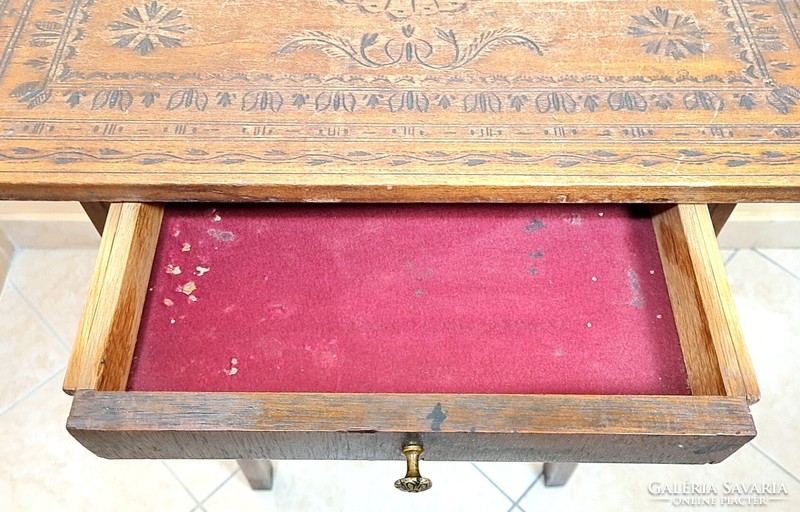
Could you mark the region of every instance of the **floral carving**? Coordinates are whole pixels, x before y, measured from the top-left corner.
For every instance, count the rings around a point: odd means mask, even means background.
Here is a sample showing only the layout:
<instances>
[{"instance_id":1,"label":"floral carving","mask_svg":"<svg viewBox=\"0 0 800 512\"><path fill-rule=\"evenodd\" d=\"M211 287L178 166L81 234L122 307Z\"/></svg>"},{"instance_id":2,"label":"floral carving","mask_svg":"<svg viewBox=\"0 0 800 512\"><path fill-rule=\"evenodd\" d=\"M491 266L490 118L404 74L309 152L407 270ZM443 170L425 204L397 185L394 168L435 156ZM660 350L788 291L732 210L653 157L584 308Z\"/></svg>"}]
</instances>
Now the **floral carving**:
<instances>
[{"instance_id":1,"label":"floral carving","mask_svg":"<svg viewBox=\"0 0 800 512\"><path fill-rule=\"evenodd\" d=\"M376 14L385 13L388 18L395 20L404 20L416 15L428 16L443 13L451 13L460 12L466 10L469 0L335 0L339 3L344 4L355 4L361 12L372 14Z\"/></svg>"},{"instance_id":2,"label":"floral carving","mask_svg":"<svg viewBox=\"0 0 800 512\"><path fill-rule=\"evenodd\" d=\"M112 23L108 27L114 34L116 41L113 45L118 48L125 48L130 47L144 56L154 51L157 43L166 48L181 47L180 37L192 28L182 22L183 10L177 8L167 10L155 0L148 4L144 4L141 8L135 6L127 8L122 14L126 19Z\"/></svg>"},{"instance_id":3,"label":"floral carving","mask_svg":"<svg viewBox=\"0 0 800 512\"><path fill-rule=\"evenodd\" d=\"M328 55L335 56L343 56L367 68L382 68L409 62L431 70L451 70L460 68L489 53L496 47L514 45L521 46L540 56L544 54L538 44L528 36L506 29L489 30L482 33L467 45L462 44L453 30L436 29L437 38L432 41L415 35L416 28L409 25L402 28L402 37L385 37L377 33L367 33L362 36L359 43L355 44L350 39L318 31L309 31L293 39L277 53L283 55L296 51L311 49L319 50Z\"/></svg>"},{"instance_id":4,"label":"floral carving","mask_svg":"<svg viewBox=\"0 0 800 512\"><path fill-rule=\"evenodd\" d=\"M684 14L675 14L666 9L655 7L649 11L649 15L637 15L631 16L637 25L629 27L629 34L635 37L642 38L647 40L642 46L648 54L658 55L662 54L676 60L680 60L690 55L699 55L705 53L707 46L704 40L706 33L701 30L693 18Z\"/></svg>"}]
</instances>

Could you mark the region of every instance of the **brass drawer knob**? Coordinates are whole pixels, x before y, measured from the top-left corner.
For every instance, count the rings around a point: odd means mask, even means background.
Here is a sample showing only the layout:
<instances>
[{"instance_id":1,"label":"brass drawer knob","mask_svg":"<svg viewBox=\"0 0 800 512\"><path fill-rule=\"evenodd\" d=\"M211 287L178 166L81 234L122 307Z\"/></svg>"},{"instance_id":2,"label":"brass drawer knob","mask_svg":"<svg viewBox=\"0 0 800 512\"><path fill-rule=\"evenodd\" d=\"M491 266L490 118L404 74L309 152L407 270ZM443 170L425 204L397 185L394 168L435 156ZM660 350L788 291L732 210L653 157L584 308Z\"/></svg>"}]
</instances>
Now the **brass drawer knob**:
<instances>
[{"instance_id":1,"label":"brass drawer knob","mask_svg":"<svg viewBox=\"0 0 800 512\"><path fill-rule=\"evenodd\" d=\"M415 493L424 491L430 489L432 485L431 480L420 475L419 470L419 463L420 457L423 452L423 448L420 444L410 443L403 447L402 452L406 456L407 468L406 476L400 479L395 482L395 487L402 491Z\"/></svg>"}]
</instances>

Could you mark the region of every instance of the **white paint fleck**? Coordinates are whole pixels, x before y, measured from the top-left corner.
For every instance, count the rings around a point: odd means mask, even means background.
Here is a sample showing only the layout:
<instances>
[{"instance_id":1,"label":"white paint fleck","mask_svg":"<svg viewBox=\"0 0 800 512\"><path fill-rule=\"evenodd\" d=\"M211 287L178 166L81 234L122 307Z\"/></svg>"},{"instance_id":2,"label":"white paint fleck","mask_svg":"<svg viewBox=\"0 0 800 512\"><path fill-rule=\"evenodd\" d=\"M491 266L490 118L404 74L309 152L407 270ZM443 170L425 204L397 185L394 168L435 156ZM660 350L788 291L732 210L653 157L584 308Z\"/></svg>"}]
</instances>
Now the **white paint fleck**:
<instances>
[{"instance_id":1,"label":"white paint fleck","mask_svg":"<svg viewBox=\"0 0 800 512\"><path fill-rule=\"evenodd\" d=\"M590 322L588 322L587 325L588 328L591 328L592 327L592 323Z\"/></svg>"},{"instance_id":2,"label":"white paint fleck","mask_svg":"<svg viewBox=\"0 0 800 512\"><path fill-rule=\"evenodd\" d=\"M215 223L216 222L220 222L222 219L220 215L219 214L215 214L213 219Z\"/></svg>"},{"instance_id":3,"label":"white paint fleck","mask_svg":"<svg viewBox=\"0 0 800 512\"><path fill-rule=\"evenodd\" d=\"M175 324L175 319L170 319L170 324Z\"/></svg>"},{"instance_id":4,"label":"white paint fleck","mask_svg":"<svg viewBox=\"0 0 800 512\"><path fill-rule=\"evenodd\" d=\"M661 319L664 317L660 314L657 314L656 317L657 319Z\"/></svg>"},{"instance_id":5,"label":"white paint fleck","mask_svg":"<svg viewBox=\"0 0 800 512\"><path fill-rule=\"evenodd\" d=\"M237 358L232 358L231 361L231 365L235 365L239 363L238 362Z\"/></svg>"},{"instance_id":6,"label":"white paint fleck","mask_svg":"<svg viewBox=\"0 0 800 512\"><path fill-rule=\"evenodd\" d=\"M604 215L604 213L603 212L599 212L598 215L599 217L603 217Z\"/></svg>"},{"instance_id":7,"label":"white paint fleck","mask_svg":"<svg viewBox=\"0 0 800 512\"><path fill-rule=\"evenodd\" d=\"M594 276L590 279L594 282L598 282L596 281L598 280L596 276Z\"/></svg>"},{"instance_id":8,"label":"white paint fleck","mask_svg":"<svg viewBox=\"0 0 800 512\"><path fill-rule=\"evenodd\" d=\"M207 267L197 266L196 268L197 274L198 276L202 276L211 269Z\"/></svg>"},{"instance_id":9,"label":"white paint fleck","mask_svg":"<svg viewBox=\"0 0 800 512\"><path fill-rule=\"evenodd\" d=\"M183 293L188 296L192 294L197 288L196 283L195 285L194 281L189 281L183 285L176 288L177 293L178 292Z\"/></svg>"},{"instance_id":10,"label":"white paint fleck","mask_svg":"<svg viewBox=\"0 0 800 512\"><path fill-rule=\"evenodd\" d=\"M236 367L233 368L232 367L228 373L230 376L234 375L238 373L238 368L234 368Z\"/></svg>"},{"instance_id":11,"label":"white paint fleck","mask_svg":"<svg viewBox=\"0 0 800 512\"><path fill-rule=\"evenodd\" d=\"M655 270L651 270L648 272L652 275L656 274L655 273Z\"/></svg>"},{"instance_id":12,"label":"white paint fleck","mask_svg":"<svg viewBox=\"0 0 800 512\"><path fill-rule=\"evenodd\" d=\"M187 243L184 243L182 246L181 251L184 252L189 252L191 249L191 244Z\"/></svg>"}]
</instances>

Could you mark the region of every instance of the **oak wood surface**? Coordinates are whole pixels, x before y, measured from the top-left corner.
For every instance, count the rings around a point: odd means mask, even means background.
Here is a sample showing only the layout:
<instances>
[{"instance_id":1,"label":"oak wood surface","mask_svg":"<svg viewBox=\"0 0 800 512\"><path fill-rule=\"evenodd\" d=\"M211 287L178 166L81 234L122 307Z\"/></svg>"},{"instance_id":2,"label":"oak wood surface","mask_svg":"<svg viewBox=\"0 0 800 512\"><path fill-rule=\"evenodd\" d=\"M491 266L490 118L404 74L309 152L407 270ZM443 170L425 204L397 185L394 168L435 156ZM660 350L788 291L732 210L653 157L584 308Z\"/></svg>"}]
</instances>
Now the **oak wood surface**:
<instances>
[{"instance_id":1,"label":"oak wood surface","mask_svg":"<svg viewBox=\"0 0 800 512\"><path fill-rule=\"evenodd\" d=\"M0 198L97 201L288 200L328 201L735 202L800 200L800 47L798 2L747 2L743 0L587 1L579 0L461 0L449 1L291 0L267 3L250 0L220 4L198 0L110 1L57 0L58 7L34 0L6 0L0 33Z\"/></svg>"},{"instance_id":2,"label":"oak wood surface","mask_svg":"<svg viewBox=\"0 0 800 512\"><path fill-rule=\"evenodd\" d=\"M744 396L751 403L757 402L760 395L752 364L746 349L731 293L726 278L724 267L707 205L679 205L671 207L653 207L653 220L663 266L693 395L715 395Z\"/></svg>"},{"instance_id":3,"label":"oak wood surface","mask_svg":"<svg viewBox=\"0 0 800 512\"><path fill-rule=\"evenodd\" d=\"M94 226L98 233L102 236L109 211L110 204L106 202L81 202L81 206Z\"/></svg>"},{"instance_id":4,"label":"oak wood surface","mask_svg":"<svg viewBox=\"0 0 800 512\"><path fill-rule=\"evenodd\" d=\"M78 389L89 389L121 391L126 388L132 358L163 211L162 205L127 203L111 205L86 303L68 365L63 387L68 394Z\"/></svg>"},{"instance_id":5,"label":"oak wood surface","mask_svg":"<svg viewBox=\"0 0 800 512\"><path fill-rule=\"evenodd\" d=\"M714 230L716 235L719 235L731 216L736 207L736 204L722 204L717 203L713 204L709 204L708 207Z\"/></svg>"},{"instance_id":6,"label":"oak wood surface","mask_svg":"<svg viewBox=\"0 0 800 512\"><path fill-rule=\"evenodd\" d=\"M231 458L403 460L399 449L411 439L424 443L426 460L504 461L709 463L722 460L756 435L744 397L509 395L324 394L101 392L80 389L75 395L67 426L70 433L94 453L107 458Z\"/></svg>"}]
</instances>

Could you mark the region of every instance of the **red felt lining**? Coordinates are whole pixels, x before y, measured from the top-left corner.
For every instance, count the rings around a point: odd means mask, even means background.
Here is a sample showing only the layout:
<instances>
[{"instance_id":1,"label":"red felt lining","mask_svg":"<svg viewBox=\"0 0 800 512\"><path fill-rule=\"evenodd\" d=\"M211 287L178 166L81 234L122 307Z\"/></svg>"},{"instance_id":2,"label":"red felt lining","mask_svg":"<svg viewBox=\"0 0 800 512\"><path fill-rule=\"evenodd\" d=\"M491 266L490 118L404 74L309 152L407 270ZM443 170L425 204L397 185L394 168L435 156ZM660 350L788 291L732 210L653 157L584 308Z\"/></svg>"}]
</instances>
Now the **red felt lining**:
<instances>
[{"instance_id":1,"label":"red felt lining","mask_svg":"<svg viewBox=\"0 0 800 512\"><path fill-rule=\"evenodd\" d=\"M128 386L130 390L201 391L463 393L691 394L651 221L645 210L627 206L551 205L236 205L202 206L168 205L165 212ZM191 281L197 287L189 295L177 289ZM181 274L167 273L167 265L180 266Z\"/></svg>"}]
</instances>

